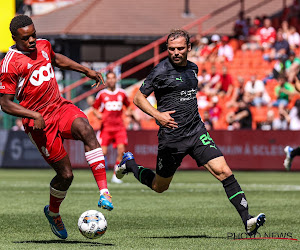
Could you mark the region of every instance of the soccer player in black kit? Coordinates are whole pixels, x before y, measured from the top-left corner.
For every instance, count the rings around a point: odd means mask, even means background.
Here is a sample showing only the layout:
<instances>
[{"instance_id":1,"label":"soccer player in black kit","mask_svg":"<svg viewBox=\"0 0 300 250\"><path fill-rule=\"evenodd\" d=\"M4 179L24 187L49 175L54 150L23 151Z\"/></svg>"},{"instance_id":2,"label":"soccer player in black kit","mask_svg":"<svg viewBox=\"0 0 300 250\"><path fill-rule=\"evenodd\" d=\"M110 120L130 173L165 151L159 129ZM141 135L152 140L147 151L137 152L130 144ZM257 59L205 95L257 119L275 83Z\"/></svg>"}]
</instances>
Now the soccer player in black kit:
<instances>
[{"instance_id":1,"label":"soccer player in black kit","mask_svg":"<svg viewBox=\"0 0 300 250\"><path fill-rule=\"evenodd\" d=\"M203 166L215 177L221 182L230 201L233 204L240 215L245 226L246 231L250 235L256 234L258 228L264 224L265 220L265 214L261 213L255 217L251 216L248 212L248 204L245 195L226 162L222 153L208 133L199 115L196 96L198 80L197 78L198 68L195 64L187 60L187 55L191 48L189 34L184 30L172 30L167 39L168 58L159 63L150 73L134 97L134 102L142 111L155 118L160 128L158 134L159 141L157 158L156 175L152 170L142 167L135 162L133 154L129 152L125 153L116 171L116 176L121 179L127 172L132 172L138 181L159 193L161 193L168 189L170 183L177 169L180 165L184 157L188 154L196 161L198 166ZM154 91L157 102L157 109L153 108L146 98Z\"/></svg>"}]
</instances>

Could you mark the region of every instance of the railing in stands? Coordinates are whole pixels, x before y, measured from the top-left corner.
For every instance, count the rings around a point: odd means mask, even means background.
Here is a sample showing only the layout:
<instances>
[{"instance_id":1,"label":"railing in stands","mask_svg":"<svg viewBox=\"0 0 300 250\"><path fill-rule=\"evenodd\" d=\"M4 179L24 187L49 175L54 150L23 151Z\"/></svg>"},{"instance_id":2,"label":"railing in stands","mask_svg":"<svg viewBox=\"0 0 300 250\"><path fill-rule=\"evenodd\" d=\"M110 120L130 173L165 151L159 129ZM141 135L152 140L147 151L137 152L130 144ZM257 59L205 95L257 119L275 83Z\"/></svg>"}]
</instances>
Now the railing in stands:
<instances>
[{"instance_id":1,"label":"railing in stands","mask_svg":"<svg viewBox=\"0 0 300 250\"><path fill-rule=\"evenodd\" d=\"M167 57L167 51L160 53L159 50L159 46L166 41L167 35L155 41L130 54L110 64L106 67L101 70L101 72L111 70L115 67L135 58L148 51L152 49L154 50L154 56L146 61L139 64L126 71L121 74L121 80L139 71L152 64L157 65L162 58ZM231 8L239 4L243 4L243 0L235 0L198 19L183 27L182 28L186 30L189 30L195 27L198 27L198 33L204 35L213 32L217 29L237 19L237 14L222 22L212 27L205 31L202 31L202 24L209 19L221 13L226 10ZM71 100L71 90L81 85L90 80L88 77L85 77L67 86L63 89L62 94L66 94L66 98L70 100L74 103L76 103L95 93L105 87L102 84L99 88L94 88L76 97ZM274 0L265 0L261 2L244 11L245 13L249 13L262 6Z\"/></svg>"}]
</instances>

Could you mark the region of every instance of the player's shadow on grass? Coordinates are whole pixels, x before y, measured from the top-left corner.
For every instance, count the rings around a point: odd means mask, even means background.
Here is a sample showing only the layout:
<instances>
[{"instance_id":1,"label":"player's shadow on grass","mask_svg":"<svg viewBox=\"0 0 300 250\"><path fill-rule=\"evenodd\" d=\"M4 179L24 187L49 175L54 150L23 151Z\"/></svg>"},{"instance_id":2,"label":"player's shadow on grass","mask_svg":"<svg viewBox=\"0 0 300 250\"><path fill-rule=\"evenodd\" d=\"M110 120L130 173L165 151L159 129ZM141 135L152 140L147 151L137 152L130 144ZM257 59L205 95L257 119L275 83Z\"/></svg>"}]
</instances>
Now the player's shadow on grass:
<instances>
[{"instance_id":1,"label":"player's shadow on grass","mask_svg":"<svg viewBox=\"0 0 300 250\"><path fill-rule=\"evenodd\" d=\"M215 239L227 239L227 237L207 236L209 235L182 235L178 236L158 236L148 237L144 237L144 238L161 239L172 239L189 238L198 238Z\"/></svg>"},{"instance_id":2,"label":"player's shadow on grass","mask_svg":"<svg viewBox=\"0 0 300 250\"><path fill-rule=\"evenodd\" d=\"M90 246L114 246L114 244L106 243L95 242L85 241L60 240L31 240L27 241L15 241L12 243L23 244L25 243L30 244L34 243L39 244L82 244Z\"/></svg>"}]
</instances>

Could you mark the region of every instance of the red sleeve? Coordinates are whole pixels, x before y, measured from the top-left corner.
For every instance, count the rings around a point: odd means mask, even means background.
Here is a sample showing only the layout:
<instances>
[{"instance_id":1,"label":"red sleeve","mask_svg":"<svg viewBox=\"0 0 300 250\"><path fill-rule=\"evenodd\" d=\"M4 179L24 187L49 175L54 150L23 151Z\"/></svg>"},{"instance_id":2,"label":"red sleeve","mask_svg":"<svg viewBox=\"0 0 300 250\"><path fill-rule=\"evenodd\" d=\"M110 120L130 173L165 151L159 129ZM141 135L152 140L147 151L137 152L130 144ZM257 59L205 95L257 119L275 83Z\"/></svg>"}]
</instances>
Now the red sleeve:
<instances>
[{"instance_id":1,"label":"red sleeve","mask_svg":"<svg viewBox=\"0 0 300 250\"><path fill-rule=\"evenodd\" d=\"M98 94L96 97L96 99L93 105L93 106L95 109L99 109L99 108L101 104L101 94Z\"/></svg>"},{"instance_id":2,"label":"red sleeve","mask_svg":"<svg viewBox=\"0 0 300 250\"><path fill-rule=\"evenodd\" d=\"M127 108L130 104L130 102L127 95L124 93L124 98L123 103Z\"/></svg>"},{"instance_id":3,"label":"red sleeve","mask_svg":"<svg viewBox=\"0 0 300 250\"><path fill-rule=\"evenodd\" d=\"M9 64L8 66L8 70L5 72L1 72L0 75L0 93L5 94L15 94L17 86L18 86L18 74L15 68L12 64Z\"/></svg>"},{"instance_id":4,"label":"red sleeve","mask_svg":"<svg viewBox=\"0 0 300 250\"><path fill-rule=\"evenodd\" d=\"M47 43L47 44L49 51L51 59L53 59L55 57L55 53L52 48L51 43L47 40L46 39Z\"/></svg>"}]
</instances>

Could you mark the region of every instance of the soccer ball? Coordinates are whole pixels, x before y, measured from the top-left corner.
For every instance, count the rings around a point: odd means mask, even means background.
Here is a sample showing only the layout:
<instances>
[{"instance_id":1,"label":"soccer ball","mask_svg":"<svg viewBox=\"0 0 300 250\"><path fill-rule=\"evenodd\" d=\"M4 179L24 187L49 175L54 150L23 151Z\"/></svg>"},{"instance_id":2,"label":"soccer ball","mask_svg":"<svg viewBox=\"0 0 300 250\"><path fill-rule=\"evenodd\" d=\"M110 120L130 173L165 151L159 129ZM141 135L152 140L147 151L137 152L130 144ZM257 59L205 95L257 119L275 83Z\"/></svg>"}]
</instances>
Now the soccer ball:
<instances>
[{"instance_id":1,"label":"soccer ball","mask_svg":"<svg viewBox=\"0 0 300 250\"><path fill-rule=\"evenodd\" d=\"M96 210L88 210L81 214L81 215L78 221L78 226L79 230L83 236L90 239L94 239L99 238L105 234L107 227L107 222L103 214L100 212Z\"/></svg>"}]
</instances>

